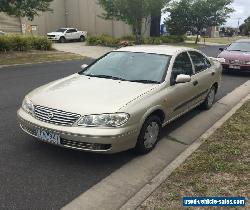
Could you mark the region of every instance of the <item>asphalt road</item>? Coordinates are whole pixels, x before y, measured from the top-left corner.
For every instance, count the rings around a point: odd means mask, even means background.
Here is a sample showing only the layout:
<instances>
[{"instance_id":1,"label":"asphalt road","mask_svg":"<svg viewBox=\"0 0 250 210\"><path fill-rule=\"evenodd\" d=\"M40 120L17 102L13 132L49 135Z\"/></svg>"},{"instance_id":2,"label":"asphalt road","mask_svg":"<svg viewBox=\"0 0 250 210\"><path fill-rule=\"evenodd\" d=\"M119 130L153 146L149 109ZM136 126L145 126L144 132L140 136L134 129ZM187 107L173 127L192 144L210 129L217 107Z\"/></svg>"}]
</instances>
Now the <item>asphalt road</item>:
<instances>
[{"instance_id":1,"label":"asphalt road","mask_svg":"<svg viewBox=\"0 0 250 210\"><path fill-rule=\"evenodd\" d=\"M0 209L44 209L59 209L98 182L135 157L131 152L126 152L114 155L99 155L69 150L46 144L41 143L26 135L19 128L16 119L16 112L19 107L24 96L33 89L41 85L76 72L80 70L79 66L83 63L90 62L90 60L84 61L73 61L54 63L9 67L0 69L0 117L1 121L0 126ZM223 77L223 85L216 99L220 99L235 88L247 81L250 77L246 74L228 74ZM177 121L168 128L173 130L180 126L193 116L200 112L195 110ZM217 49L215 46L204 49L211 56L215 56Z\"/></svg>"}]
</instances>

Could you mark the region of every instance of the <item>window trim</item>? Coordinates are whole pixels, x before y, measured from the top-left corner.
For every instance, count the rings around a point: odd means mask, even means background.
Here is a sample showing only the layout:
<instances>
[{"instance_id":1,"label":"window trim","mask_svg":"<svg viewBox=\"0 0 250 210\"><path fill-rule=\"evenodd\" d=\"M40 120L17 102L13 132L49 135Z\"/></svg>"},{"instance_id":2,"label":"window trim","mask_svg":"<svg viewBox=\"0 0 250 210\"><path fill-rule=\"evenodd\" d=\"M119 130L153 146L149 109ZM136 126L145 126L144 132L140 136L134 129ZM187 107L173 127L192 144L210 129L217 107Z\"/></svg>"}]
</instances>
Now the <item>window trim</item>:
<instances>
[{"instance_id":1,"label":"window trim","mask_svg":"<svg viewBox=\"0 0 250 210\"><path fill-rule=\"evenodd\" d=\"M196 75L202 72L207 71L210 67L211 69L212 65L207 56L204 54L200 52L192 50L192 52L191 50L186 53L188 53L191 60L193 66L193 70L194 74L192 75ZM196 72L195 66L191 56L190 53L190 52L198 53L199 54L206 58L210 65L211 66L208 66L204 69L200 71L198 71Z\"/></svg>"}]
</instances>

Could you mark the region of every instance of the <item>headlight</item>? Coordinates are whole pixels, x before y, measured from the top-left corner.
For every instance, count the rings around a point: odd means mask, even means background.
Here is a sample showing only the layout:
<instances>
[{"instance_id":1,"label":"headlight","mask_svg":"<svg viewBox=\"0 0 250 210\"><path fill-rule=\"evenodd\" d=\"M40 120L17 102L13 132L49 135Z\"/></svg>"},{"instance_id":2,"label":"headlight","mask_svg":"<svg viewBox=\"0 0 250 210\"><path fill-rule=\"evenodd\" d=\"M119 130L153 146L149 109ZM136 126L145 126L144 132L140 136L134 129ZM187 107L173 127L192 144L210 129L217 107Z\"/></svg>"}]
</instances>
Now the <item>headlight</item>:
<instances>
[{"instance_id":1,"label":"headlight","mask_svg":"<svg viewBox=\"0 0 250 210\"><path fill-rule=\"evenodd\" d=\"M83 116L78 122L78 126L93 127L118 127L124 125L128 120L130 116L126 113L117 113L115 114L107 114L95 115L91 115Z\"/></svg>"},{"instance_id":2,"label":"headlight","mask_svg":"<svg viewBox=\"0 0 250 210\"><path fill-rule=\"evenodd\" d=\"M246 65L250 65L250 61L246 61L245 63Z\"/></svg>"},{"instance_id":3,"label":"headlight","mask_svg":"<svg viewBox=\"0 0 250 210\"><path fill-rule=\"evenodd\" d=\"M31 100L30 100L26 98L23 100L22 107L22 108L28 113L32 115L34 114L34 106Z\"/></svg>"}]
</instances>

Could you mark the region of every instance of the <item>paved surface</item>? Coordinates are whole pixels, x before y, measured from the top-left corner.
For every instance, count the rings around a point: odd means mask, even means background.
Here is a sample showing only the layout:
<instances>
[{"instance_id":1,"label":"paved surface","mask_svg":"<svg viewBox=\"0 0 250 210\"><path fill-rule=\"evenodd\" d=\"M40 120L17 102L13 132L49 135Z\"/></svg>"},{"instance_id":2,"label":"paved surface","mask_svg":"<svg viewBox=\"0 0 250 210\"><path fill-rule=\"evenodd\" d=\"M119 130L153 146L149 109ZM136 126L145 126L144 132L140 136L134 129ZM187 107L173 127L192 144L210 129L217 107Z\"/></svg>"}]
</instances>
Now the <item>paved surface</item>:
<instances>
[{"instance_id":1,"label":"paved surface","mask_svg":"<svg viewBox=\"0 0 250 210\"><path fill-rule=\"evenodd\" d=\"M56 50L67 52L74 53L84 56L92 58L98 58L107 53L113 50L115 48L96 46L86 46L86 43L82 43L76 42L77 43L72 42L74 43L54 43L53 46Z\"/></svg>"},{"instance_id":2,"label":"paved surface","mask_svg":"<svg viewBox=\"0 0 250 210\"><path fill-rule=\"evenodd\" d=\"M33 65L4 68L0 70L0 158L0 209L58 209L68 203L80 194L94 185L114 171L122 166L129 161L135 158L130 152L125 152L120 154L105 156L73 151L37 142L32 138L22 133L18 127L16 120L16 112L24 96L31 90L43 84L76 72L80 70L79 66L83 63L90 62L90 60ZM217 99L222 97L249 79L249 75L230 74L224 76L224 84L218 95ZM174 123L167 129L174 130L189 120L200 112L195 110ZM210 48L211 53L216 48Z\"/></svg>"},{"instance_id":3,"label":"paved surface","mask_svg":"<svg viewBox=\"0 0 250 210\"><path fill-rule=\"evenodd\" d=\"M80 54L80 55L95 59L100 57L105 54L113 50L115 48L96 46L86 46L86 43L82 43L76 42L77 43L72 42L74 43L54 43L53 46L56 50L61 51L72 53ZM208 46L204 48L200 49L209 56L214 57L218 55L220 51L219 52L219 48L224 47L226 46L224 45L211 45L213 46Z\"/></svg>"}]
</instances>

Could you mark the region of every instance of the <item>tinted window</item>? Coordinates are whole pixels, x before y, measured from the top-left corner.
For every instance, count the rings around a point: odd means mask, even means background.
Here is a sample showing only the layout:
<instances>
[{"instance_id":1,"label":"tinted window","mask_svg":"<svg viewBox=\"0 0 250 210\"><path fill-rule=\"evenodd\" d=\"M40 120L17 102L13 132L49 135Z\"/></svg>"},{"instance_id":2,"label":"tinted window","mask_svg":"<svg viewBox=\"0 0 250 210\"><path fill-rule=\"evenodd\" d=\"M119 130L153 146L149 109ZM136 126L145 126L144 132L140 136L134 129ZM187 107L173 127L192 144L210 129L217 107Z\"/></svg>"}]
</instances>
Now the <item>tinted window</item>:
<instances>
[{"instance_id":1,"label":"tinted window","mask_svg":"<svg viewBox=\"0 0 250 210\"><path fill-rule=\"evenodd\" d=\"M107 55L92 65L87 68L82 74L90 76L95 76L97 77L106 76L119 78L123 80L132 81L141 80L157 82L162 82L163 78L166 73L167 66L171 57L166 55L150 54L144 53L122 52L112 52Z\"/></svg>"},{"instance_id":2,"label":"tinted window","mask_svg":"<svg viewBox=\"0 0 250 210\"><path fill-rule=\"evenodd\" d=\"M195 72L197 73L205 70L211 66L211 65L207 58L205 57L201 54L197 52L189 52L191 58L193 62L195 68Z\"/></svg>"},{"instance_id":3,"label":"tinted window","mask_svg":"<svg viewBox=\"0 0 250 210\"><path fill-rule=\"evenodd\" d=\"M176 59L174 63L171 78L171 84L175 84L176 79L178 75L182 74L186 75L190 75L190 77L193 73L193 69L192 64L189 57L187 53L185 52L186 53L182 53L176 57Z\"/></svg>"},{"instance_id":4,"label":"tinted window","mask_svg":"<svg viewBox=\"0 0 250 210\"><path fill-rule=\"evenodd\" d=\"M193 74L193 71L191 62L189 57L187 53L180 53L182 54L178 55L175 61L173 68L173 72L176 76L180 74L191 75Z\"/></svg>"},{"instance_id":5,"label":"tinted window","mask_svg":"<svg viewBox=\"0 0 250 210\"><path fill-rule=\"evenodd\" d=\"M71 33L78 32L74 29L70 29L66 32L69 33Z\"/></svg>"},{"instance_id":6,"label":"tinted window","mask_svg":"<svg viewBox=\"0 0 250 210\"><path fill-rule=\"evenodd\" d=\"M55 32L65 32L67 30L65 29L59 29Z\"/></svg>"}]
</instances>

